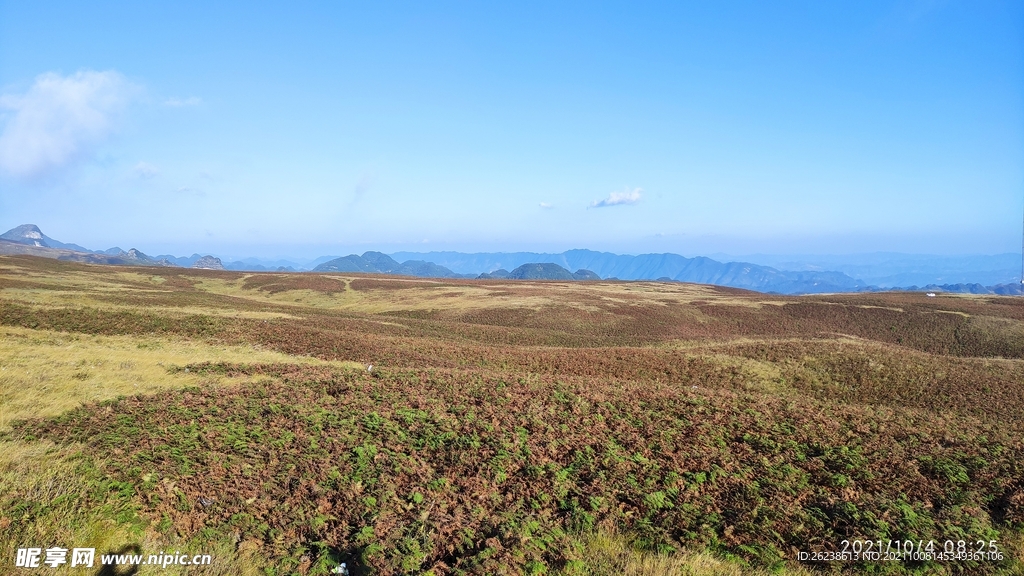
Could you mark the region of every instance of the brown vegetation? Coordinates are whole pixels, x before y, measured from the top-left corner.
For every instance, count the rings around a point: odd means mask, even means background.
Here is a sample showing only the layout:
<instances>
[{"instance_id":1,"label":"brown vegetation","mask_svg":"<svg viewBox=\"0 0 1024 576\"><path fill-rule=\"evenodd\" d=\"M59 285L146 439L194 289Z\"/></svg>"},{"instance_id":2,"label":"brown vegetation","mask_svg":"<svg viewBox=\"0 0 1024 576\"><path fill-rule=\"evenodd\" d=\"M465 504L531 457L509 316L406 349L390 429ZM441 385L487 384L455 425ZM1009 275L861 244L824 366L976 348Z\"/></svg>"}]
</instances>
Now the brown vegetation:
<instances>
[{"instance_id":1,"label":"brown vegetation","mask_svg":"<svg viewBox=\"0 0 1024 576\"><path fill-rule=\"evenodd\" d=\"M680 284L423 281L347 275L262 274L144 269L120 277L108 268L13 257L0 259L0 323L21 330L159 338L256 349L375 365L373 372L336 365L218 358L168 369L189 388L155 390L14 424L6 442L78 445L96 485L116 488L82 492L80 507L117 510L156 541L213 544L261 554L278 573L323 573L339 559L378 573L587 573L596 557L586 544L613 532L660 563L688 549L764 568L792 567L798 550L835 550L843 539L999 540L1008 556L1003 562L808 565L812 569L886 572L949 570L975 573L1020 570L1014 547L1024 523L1024 311L1019 299L882 294L786 297ZM52 512L18 491L0 502L0 542L13 542Z\"/></svg>"}]
</instances>

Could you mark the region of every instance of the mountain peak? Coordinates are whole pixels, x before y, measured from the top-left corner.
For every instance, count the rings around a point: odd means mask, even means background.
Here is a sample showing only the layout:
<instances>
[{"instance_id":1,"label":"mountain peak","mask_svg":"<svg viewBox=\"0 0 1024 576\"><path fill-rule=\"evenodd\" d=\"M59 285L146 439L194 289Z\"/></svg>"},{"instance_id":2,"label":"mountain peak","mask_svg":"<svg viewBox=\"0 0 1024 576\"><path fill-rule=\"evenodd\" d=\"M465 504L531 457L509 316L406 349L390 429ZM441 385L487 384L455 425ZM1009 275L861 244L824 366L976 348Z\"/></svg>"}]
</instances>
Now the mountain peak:
<instances>
[{"instance_id":1,"label":"mountain peak","mask_svg":"<svg viewBox=\"0 0 1024 576\"><path fill-rule=\"evenodd\" d=\"M78 252L89 252L91 251L76 244L69 244L58 241L45 235L37 225L33 224L23 224L12 229L1 235L0 239L31 246L67 250Z\"/></svg>"},{"instance_id":2,"label":"mountain peak","mask_svg":"<svg viewBox=\"0 0 1024 576\"><path fill-rule=\"evenodd\" d=\"M52 247L46 242L46 238L39 227L33 224L25 224L16 227L1 235L0 238L21 244L43 247Z\"/></svg>"},{"instance_id":3,"label":"mountain peak","mask_svg":"<svg viewBox=\"0 0 1024 576\"><path fill-rule=\"evenodd\" d=\"M400 264L389 256L380 252L372 251L367 251L362 256L363 259L380 272L385 273L392 273L400 268Z\"/></svg>"},{"instance_id":4,"label":"mountain peak","mask_svg":"<svg viewBox=\"0 0 1024 576\"><path fill-rule=\"evenodd\" d=\"M225 270L222 262L219 258L208 255L202 257L194 263L193 262L192 268L200 269Z\"/></svg>"},{"instance_id":5,"label":"mountain peak","mask_svg":"<svg viewBox=\"0 0 1024 576\"><path fill-rule=\"evenodd\" d=\"M426 261L408 260L400 264L388 255L373 251L368 251L361 256L353 254L348 256L333 259L323 263L314 268L313 272L348 272L405 275L423 277L459 277L448 268Z\"/></svg>"},{"instance_id":6,"label":"mountain peak","mask_svg":"<svg viewBox=\"0 0 1024 576\"><path fill-rule=\"evenodd\" d=\"M573 274L568 270L558 264L550 263L528 263L520 266L509 273L508 278L520 280L575 280Z\"/></svg>"}]
</instances>

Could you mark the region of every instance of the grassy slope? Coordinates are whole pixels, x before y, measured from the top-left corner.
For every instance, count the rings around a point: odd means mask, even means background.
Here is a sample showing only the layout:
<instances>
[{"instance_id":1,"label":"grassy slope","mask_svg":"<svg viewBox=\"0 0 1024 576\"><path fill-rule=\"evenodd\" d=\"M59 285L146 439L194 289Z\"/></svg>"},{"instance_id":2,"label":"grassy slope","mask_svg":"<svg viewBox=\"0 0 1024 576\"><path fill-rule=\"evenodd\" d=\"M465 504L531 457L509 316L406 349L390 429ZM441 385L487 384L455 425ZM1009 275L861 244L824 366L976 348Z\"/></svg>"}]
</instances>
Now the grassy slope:
<instances>
[{"instance_id":1,"label":"grassy slope","mask_svg":"<svg viewBox=\"0 0 1024 576\"><path fill-rule=\"evenodd\" d=\"M109 268L14 257L0 259L0 318L5 346L0 365L0 549L45 538L58 542L93 542L110 550L132 541L146 548L214 549L236 565L316 572L332 553L381 572L457 572L678 573L682 566L717 574L745 563L781 568L798 549L831 548L844 538L998 538L1007 554L1020 559L1019 528L1024 518L1021 430L1024 413L1024 307L1019 299L898 294L783 298L708 287L652 283L516 283ZM682 549L710 550L735 562L708 568L711 558ZM1019 571L1012 560L969 570ZM877 569L931 571L942 567L889 564Z\"/></svg>"}]
</instances>

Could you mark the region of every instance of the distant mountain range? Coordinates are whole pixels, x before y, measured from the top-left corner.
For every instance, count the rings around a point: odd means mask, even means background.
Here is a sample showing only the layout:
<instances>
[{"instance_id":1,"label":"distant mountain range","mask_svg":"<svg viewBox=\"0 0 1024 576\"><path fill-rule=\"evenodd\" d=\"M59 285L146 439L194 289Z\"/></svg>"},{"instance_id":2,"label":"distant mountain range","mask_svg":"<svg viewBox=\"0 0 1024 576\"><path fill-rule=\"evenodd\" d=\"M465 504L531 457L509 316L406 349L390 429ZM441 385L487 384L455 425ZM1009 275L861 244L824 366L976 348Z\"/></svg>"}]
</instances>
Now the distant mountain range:
<instances>
[{"instance_id":1,"label":"distant mountain range","mask_svg":"<svg viewBox=\"0 0 1024 576\"><path fill-rule=\"evenodd\" d=\"M989 255L934 255L876 252L839 255L792 255L780 256L757 254L730 258L787 271L815 271L830 270L842 272L867 284L884 288L934 284L941 285L970 284L994 285L1020 282L1021 256L1020 252ZM720 260L725 256L708 255Z\"/></svg>"},{"instance_id":2,"label":"distant mountain range","mask_svg":"<svg viewBox=\"0 0 1024 576\"><path fill-rule=\"evenodd\" d=\"M431 262L419 260L407 260L401 264L389 256L380 252L368 251L361 256L357 255L352 255L336 258L320 264L313 269L314 272L342 272L373 273L444 278L470 278L476 275L469 275L457 274L449 269Z\"/></svg>"},{"instance_id":3,"label":"distant mountain range","mask_svg":"<svg viewBox=\"0 0 1024 576\"><path fill-rule=\"evenodd\" d=\"M911 255L862 255L889 263L886 278L924 278L923 286L911 285L903 288L869 283L838 270L822 270L815 264L798 265L794 262L784 262L777 267L747 262L723 262L705 257L689 258L675 254L622 255L580 249L556 254L524 252L512 253L476 253L442 252L418 253L400 252L390 255L373 251L339 257L326 256L313 261L315 272L369 273L441 278L465 278L580 281L585 280L646 280L700 283L786 294L853 292L894 289L984 294L1022 294L1022 285L1008 277L1006 268L988 275L1005 281L988 286L975 282L928 283L924 258ZM127 251L117 247L102 251L92 251L75 244L62 243L47 236L35 225L25 224L0 235L0 254L27 254L87 263L121 265L171 266L244 271L302 271L302 266L293 262L276 261L277 267L260 264L254 259L224 263L211 255L182 257L170 255L149 256L133 248ZM1007 254L992 257L976 267L1006 266ZM843 267L855 269L866 266L862 261L840 261ZM955 269L955 257L947 257L944 264L950 271ZM914 270L902 274L898 265L902 262ZM763 261L769 257L757 256Z\"/></svg>"},{"instance_id":4,"label":"distant mountain range","mask_svg":"<svg viewBox=\"0 0 1024 576\"><path fill-rule=\"evenodd\" d=\"M166 266L181 266L181 259L167 255L151 257L134 248L125 251L117 247L102 251L93 251L74 244L63 243L46 236L36 225L26 224L12 229L0 236L0 254L26 254L86 263L115 265ZM213 267L213 261L220 265L220 260L207 255L202 267ZM195 255L188 266L202 259L199 255Z\"/></svg>"},{"instance_id":5,"label":"distant mountain range","mask_svg":"<svg viewBox=\"0 0 1024 576\"><path fill-rule=\"evenodd\" d=\"M419 256L458 273L481 271L493 274L495 270L514 269L528 263L547 263L556 264L566 270L586 270L603 279L638 280L666 280L721 285L767 292L798 293L850 292L868 289L868 285L842 273L827 271L811 272L807 271L787 272L764 266L740 262L725 263L702 257L688 258L675 254L646 254L634 256L584 250L572 250L558 254L534 253L490 253L468 254L453 252L433 252L425 254L397 253L393 255L396 259Z\"/></svg>"},{"instance_id":6,"label":"distant mountain range","mask_svg":"<svg viewBox=\"0 0 1024 576\"><path fill-rule=\"evenodd\" d=\"M330 260L315 267L313 272L344 272L373 273L442 278L512 279L533 280L601 280L598 275L588 270L578 270L574 273L556 264L544 263L530 263L521 265L511 272L504 270L479 274L458 274L447 268L432 262L421 260L407 260L401 263L389 256L379 252L369 251L361 255L351 255Z\"/></svg>"},{"instance_id":7,"label":"distant mountain range","mask_svg":"<svg viewBox=\"0 0 1024 576\"><path fill-rule=\"evenodd\" d=\"M557 264L551 263L527 263L521 265L510 272L501 269L488 273L482 273L477 277L481 279L504 279L527 280L561 280L576 281L601 280L600 276L590 270L579 269L575 272L571 272L567 269Z\"/></svg>"}]
</instances>

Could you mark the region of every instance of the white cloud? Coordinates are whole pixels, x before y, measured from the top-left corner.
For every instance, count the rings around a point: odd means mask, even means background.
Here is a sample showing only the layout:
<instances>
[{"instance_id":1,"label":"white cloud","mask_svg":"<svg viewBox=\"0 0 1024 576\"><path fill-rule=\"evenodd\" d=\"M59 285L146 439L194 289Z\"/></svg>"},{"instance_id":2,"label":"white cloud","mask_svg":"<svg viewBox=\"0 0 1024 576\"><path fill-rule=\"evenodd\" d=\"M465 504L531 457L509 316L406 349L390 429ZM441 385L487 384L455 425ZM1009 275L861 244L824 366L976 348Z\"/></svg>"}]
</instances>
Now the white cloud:
<instances>
[{"instance_id":1,"label":"white cloud","mask_svg":"<svg viewBox=\"0 0 1024 576\"><path fill-rule=\"evenodd\" d=\"M173 97L167 98L164 102L164 106L176 107L197 106L201 104L202 100L198 97L193 96L191 97L182 99L182 98Z\"/></svg>"},{"instance_id":2,"label":"white cloud","mask_svg":"<svg viewBox=\"0 0 1024 576\"><path fill-rule=\"evenodd\" d=\"M613 192L605 199L591 202L590 207L594 208L636 204L640 201L643 190L640 188L635 188L630 191L628 188L620 192Z\"/></svg>"},{"instance_id":3,"label":"white cloud","mask_svg":"<svg viewBox=\"0 0 1024 576\"><path fill-rule=\"evenodd\" d=\"M553 204L545 202L541 202L540 201L539 206L544 209L549 209L553 208Z\"/></svg>"},{"instance_id":4,"label":"white cloud","mask_svg":"<svg viewBox=\"0 0 1024 576\"><path fill-rule=\"evenodd\" d=\"M133 168L133 172L141 179L151 179L159 174L159 170L153 165L144 161L141 161Z\"/></svg>"},{"instance_id":5,"label":"white cloud","mask_svg":"<svg viewBox=\"0 0 1024 576\"><path fill-rule=\"evenodd\" d=\"M0 95L0 108L14 112L0 131L0 169L16 177L33 177L63 166L86 155L92 148L110 136L116 130L118 117L141 89L114 71L82 71L70 76L48 73L38 76L29 90L23 95Z\"/></svg>"}]
</instances>

